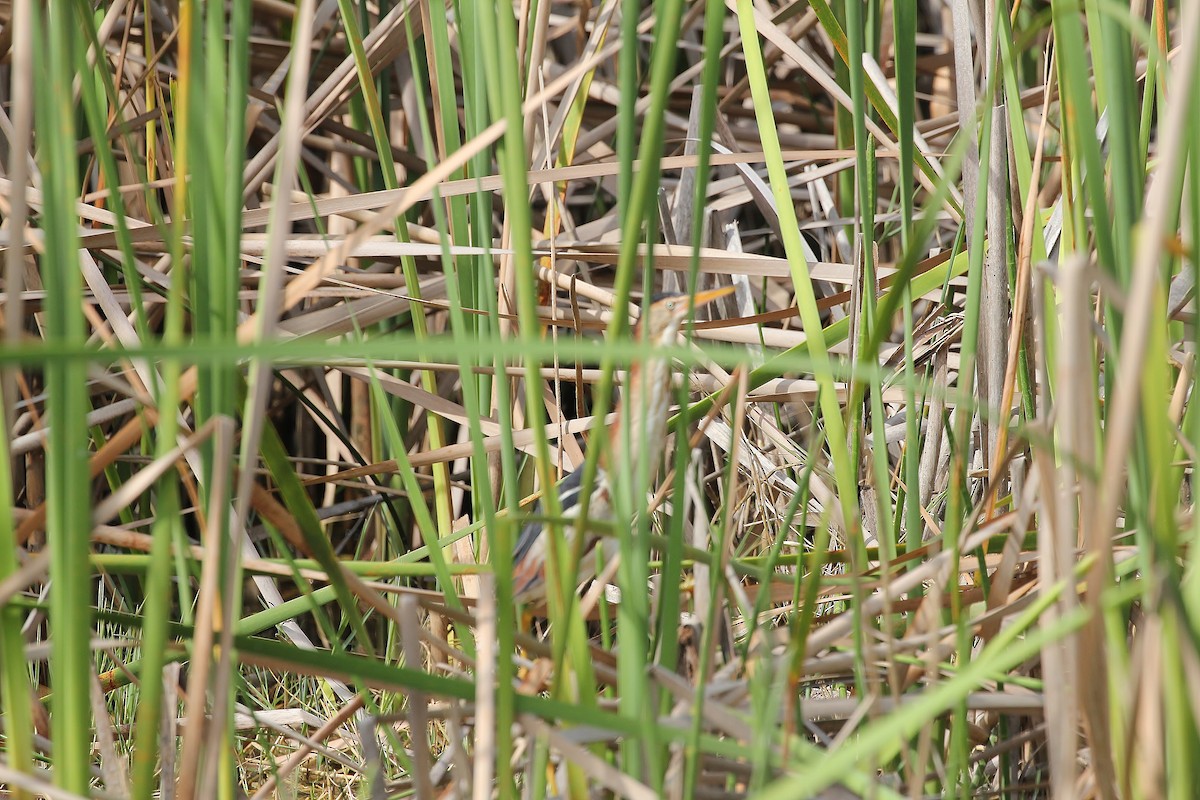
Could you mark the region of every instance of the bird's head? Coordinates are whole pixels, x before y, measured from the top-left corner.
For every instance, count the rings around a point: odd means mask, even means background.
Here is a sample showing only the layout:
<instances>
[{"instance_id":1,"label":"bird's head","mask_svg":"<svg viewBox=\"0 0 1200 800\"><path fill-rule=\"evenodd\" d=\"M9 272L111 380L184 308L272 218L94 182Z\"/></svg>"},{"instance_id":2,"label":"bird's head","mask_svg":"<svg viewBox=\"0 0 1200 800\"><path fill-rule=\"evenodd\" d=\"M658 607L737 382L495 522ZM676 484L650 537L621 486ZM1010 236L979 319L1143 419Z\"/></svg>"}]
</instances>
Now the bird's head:
<instances>
[{"instance_id":1,"label":"bird's head","mask_svg":"<svg viewBox=\"0 0 1200 800\"><path fill-rule=\"evenodd\" d=\"M639 331L644 332L650 341L673 343L683 322L687 320L690 309L689 296L685 294L662 293L654 295L651 303L645 311L639 324ZM728 286L700 292L695 295L694 307L698 308L733 292L735 287Z\"/></svg>"}]
</instances>

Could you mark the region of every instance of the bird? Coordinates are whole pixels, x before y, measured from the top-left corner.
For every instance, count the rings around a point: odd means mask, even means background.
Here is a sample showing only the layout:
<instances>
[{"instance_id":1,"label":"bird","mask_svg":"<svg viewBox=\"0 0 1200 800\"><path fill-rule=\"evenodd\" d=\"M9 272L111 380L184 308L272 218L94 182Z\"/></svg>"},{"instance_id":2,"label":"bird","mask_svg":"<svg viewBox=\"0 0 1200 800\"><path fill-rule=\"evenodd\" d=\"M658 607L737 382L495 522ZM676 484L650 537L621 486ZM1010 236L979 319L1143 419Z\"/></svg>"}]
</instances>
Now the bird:
<instances>
[{"instance_id":1,"label":"bird","mask_svg":"<svg viewBox=\"0 0 1200 800\"><path fill-rule=\"evenodd\" d=\"M609 518L612 510L610 466L626 468L640 458L649 458L652 472L664 451L667 423L671 407L670 396L672 367L669 357L653 356L631 365L617 411L615 424L609 431L609 448L602 453L587 509L588 519L601 522ZM694 308L699 308L733 292L735 287L728 286L696 293L692 304L688 294L670 293L656 294L642 315L634 332L634 340L647 342L653 349L674 345L682 326ZM547 587L546 561L549 554L548 525L538 518L524 525L513 549L514 601L525 604L544 599ZM567 475L554 487L563 516L567 518L578 514L581 499L583 470L579 469ZM586 536L579 574L582 580L591 577L592 553L599 540L581 524L563 525L570 548L582 527ZM545 504L539 501L534 513L535 518L546 513ZM627 445L634 449L626 453Z\"/></svg>"}]
</instances>

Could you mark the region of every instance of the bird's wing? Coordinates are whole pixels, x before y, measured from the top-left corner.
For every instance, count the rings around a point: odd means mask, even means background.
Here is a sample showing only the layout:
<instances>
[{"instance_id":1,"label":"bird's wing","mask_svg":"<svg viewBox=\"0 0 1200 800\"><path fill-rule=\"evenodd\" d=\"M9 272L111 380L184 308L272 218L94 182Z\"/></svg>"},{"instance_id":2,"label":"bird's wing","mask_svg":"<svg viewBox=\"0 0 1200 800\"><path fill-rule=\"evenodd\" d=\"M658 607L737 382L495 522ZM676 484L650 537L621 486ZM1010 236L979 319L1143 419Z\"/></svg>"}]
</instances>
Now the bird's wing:
<instances>
[{"instance_id":1,"label":"bird's wing","mask_svg":"<svg viewBox=\"0 0 1200 800\"><path fill-rule=\"evenodd\" d=\"M555 487L563 515L567 516L578 507L581 494L583 470L577 470L564 477ZM514 561L520 562L530 551L542 533L545 526L542 520L534 520L523 526L514 548ZM546 511L544 502L539 500L534 509L534 516L543 515Z\"/></svg>"}]
</instances>

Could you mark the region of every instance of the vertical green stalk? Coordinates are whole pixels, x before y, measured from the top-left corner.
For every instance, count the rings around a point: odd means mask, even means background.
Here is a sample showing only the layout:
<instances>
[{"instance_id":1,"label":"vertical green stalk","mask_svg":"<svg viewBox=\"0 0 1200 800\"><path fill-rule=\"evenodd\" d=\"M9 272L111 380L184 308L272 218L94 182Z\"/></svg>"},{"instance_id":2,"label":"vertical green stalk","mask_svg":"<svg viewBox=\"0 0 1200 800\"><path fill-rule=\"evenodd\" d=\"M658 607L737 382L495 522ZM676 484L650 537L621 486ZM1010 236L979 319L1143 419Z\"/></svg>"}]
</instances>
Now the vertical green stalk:
<instances>
[{"instance_id":1,"label":"vertical green stalk","mask_svg":"<svg viewBox=\"0 0 1200 800\"><path fill-rule=\"evenodd\" d=\"M152 566L146 577L143 612L143 668L134 735L133 797L149 800L157 788L156 773L158 746L158 729L163 711L162 669L166 663L166 644L169 636L171 575L170 564L172 539L182 539L178 482L172 472L168 472L158 481L150 558ZM175 176L173 218L167 241L172 267L162 339L162 345L178 350L184 343L185 292L189 279L185 265L183 237L189 216L189 173L194 139L203 142L203 136L193 128L205 118L202 112L197 119L195 104L204 101L204 72L196 69L193 53L201 41L199 28L195 24L196 6L189 0L180 3L178 43L178 81L174 94L175 122L173 171ZM178 430L178 414L182 365L177 359L168 358L161 361L159 382L149 387L155 397L158 417L154 428L156 456L162 457L174 448Z\"/></svg>"},{"instance_id":2,"label":"vertical green stalk","mask_svg":"<svg viewBox=\"0 0 1200 800\"><path fill-rule=\"evenodd\" d=\"M211 3L205 8L204 69L196 75L202 82L203 116L195 122L193 164L190 180L193 223L192 314L194 335L201 338L232 340L237 330L242 194L248 64L249 9L246 4L231 4L228 22L221 4ZM241 382L236 364L199 364L196 396L193 401L198 425L219 414L236 414ZM206 461L205 487L212 482L211 444L203 449Z\"/></svg>"},{"instance_id":3,"label":"vertical green stalk","mask_svg":"<svg viewBox=\"0 0 1200 800\"><path fill-rule=\"evenodd\" d=\"M845 15L848 50L847 75L852 103L853 146L856 153L854 207L859 233L855 250L848 256L862 264L863 282L859 308L851 311L860 315L861 324L858 328L857 355L865 363L876 364L877 358L874 351L866 351L863 346L873 338L876 280L874 257L874 233L875 173L874 148L866 129L866 102L862 61L864 54L864 22L861 5L855 0L845 2ZM870 463L875 486L876 532L885 564L893 555L888 544L890 526L890 503L884 503L884 495L889 492L885 427L880 398L882 388L878 378L866 377L869 382L869 415L876 438ZM855 458L859 457L863 436L862 412L857 404L846 406L847 433L850 437L849 451ZM866 663L857 655L854 667L856 687L860 694L868 692ZM856 653L862 653L867 646L862 615L855 614L854 637ZM854 606L859 607L863 599L860 581L853 581ZM860 562L851 569L856 575L862 566Z\"/></svg>"},{"instance_id":4,"label":"vertical green stalk","mask_svg":"<svg viewBox=\"0 0 1200 800\"><path fill-rule=\"evenodd\" d=\"M158 484L156 508L157 516L151 532L153 538L144 590L142 645L143 665L133 740L133 797L145 800L152 798L157 788L156 774L158 746L158 724L162 716L163 686L162 671L166 662L166 646L170 621L171 557L171 540L181 534L179 493L174 473L169 472ZM163 425L159 430L176 427ZM169 440L159 438L160 445ZM167 408L163 416L172 412Z\"/></svg>"},{"instance_id":5,"label":"vertical green stalk","mask_svg":"<svg viewBox=\"0 0 1200 800\"><path fill-rule=\"evenodd\" d=\"M208 160L203 177L193 168L193 191L204 185L207 196L202 204L198 195L192 207L196 220L212 218L206 224L214 236L212 260L195 257L196 290L202 292L204 283L212 284L214 317L207 332L213 338L232 340L236 336L239 280L243 184L241 180L245 155L246 88L249 80L249 32L251 16L247 4L231 3L227 23L224 5L209 2L207 9L204 103L206 124L197 125L196 136L203 145L197 148ZM197 408L197 413L237 415L242 402L243 379L238 364L216 365L199 382L200 389L208 388L208 395ZM215 528L219 540L211 543L221 564L222 582L231 588L221 594L228 626L241 615L241 588L243 584L240 548L228 534L228 518L224 516ZM231 727L222 732L222 775L217 786L223 797L230 797L235 790L231 771L234 734ZM215 463L211 446L202 451L205 458L205 483L201 497L210 502L212 486L220 481L216 469L229 469L231 465ZM224 719L233 720L235 695L230 691L229 696L215 698L215 702L226 704ZM181 531L177 528L175 541L182 546ZM219 482L231 487L232 479ZM223 91L227 100L222 108Z\"/></svg>"},{"instance_id":6,"label":"vertical green stalk","mask_svg":"<svg viewBox=\"0 0 1200 800\"><path fill-rule=\"evenodd\" d=\"M616 148L618 159L618 206L628 208L633 190L633 162L638 152L635 107L640 83L638 23L644 0L624 0L621 4L620 34L622 45L618 59L618 80L620 91L618 97L618 127ZM615 318L624 318L624 313L617 313Z\"/></svg>"},{"instance_id":7,"label":"vertical green stalk","mask_svg":"<svg viewBox=\"0 0 1200 800\"><path fill-rule=\"evenodd\" d=\"M1145 165L1139 153L1137 117L1131 113L1137 106L1134 81L1136 71L1128 32L1113 13L1102 11L1094 15L1095 26L1103 31L1101 57L1096 58L1094 40L1092 65L1098 92L1103 85L1105 91L1100 97L1108 111L1108 179L1112 200L1112 223L1113 247L1116 253L1131 254L1133 249L1132 237L1135 221L1141 214L1145 182L1144 175ZM1131 261L1121 257L1112 268L1127 281Z\"/></svg>"},{"instance_id":8,"label":"vertical green stalk","mask_svg":"<svg viewBox=\"0 0 1200 800\"><path fill-rule=\"evenodd\" d=\"M636 509L645 507L644 498L652 463L659 454L649 454L636 465L611 464L614 515L620 548L620 580L625 592L618 610L618 623L622 645L617 656L621 711L639 720L645 741L640 743L626 740L622 754L627 774L647 773L652 788L661 789L665 766L656 745L655 705L648 696L646 682L649 598L643 590L648 576L648 519L641 513L636 531L620 521L630 519ZM643 239L643 226L654 231L657 215L656 202L665 127L665 111L675 64L683 7L683 0L665 0L656 7L655 43L650 64L649 106L642 122L637 150L639 163L622 215L621 247L617 267L613 320L608 342L620 341L627 329L627 306ZM611 386L612 359L605 355L596 414L602 414ZM623 449L625 453L635 452L633 437L645 435L624 424L618 433L631 437ZM593 470L599 447L590 448L586 465ZM626 38L623 53L636 48L636 38ZM623 37L636 21L625 18L622 25ZM583 487L590 486L590 475L585 473ZM622 169L627 168L624 159L630 152L622 152ZM635 16L635 7L624 11L630 17Z\"/></svg>"},{"instance_id":9,"label":"vertical green stalk","mask_svg":"<svg viewBox=\"0 0 1200 800\"><path fill-rule=\"evenodd\" d=\"M855 171L839 171L836 180L836 200L839 214L848 218L855 217ZM840 150L854 149L854 121L852 113L840 103L834 103L834 128L835 146ZM847 14L852 11L861 16L860 4L852 0L832 0L832 6L827 6L829 18L840 32L847 27ZM851 61L848 54L848 49L844 49L845 58L834 60L834 77L838 86L843 87L848 84ZM848 260L855 256L852 252L842 255ZM843 48L848 47L843 40Z\"/></svg>"},{"instance_id":10,"label":"vertical green stalk","mask_svg":"<svg viewBox=\"0 0 1200 800\"><path fill-rule=\"evenodd\" d=\"M92 632L89 505L88 432L85 419L89 409L86 363L78 359L52 359L46 367L47 415L50 430L46 466L48 547L51 555L50 634L55 783L61 790L86 795L90 784L92 716L90 710L89 684L93 661L89 641ZM39 141L38 158L43 174L45 251L41 262L47 298L45 312L48 340L61 346L81 346L86 338L78 248L76 120L72 83L82 60L71 2L56 0L45 7L44 29L41 5L33 4L34 36L45 45L39 54L35 91Z\"/></svg>"},{"instance_id":11,"label":"vertical green stalk","mask_svg":"<svg viewBox=\"0 0 1200 800\"><path fill-rule=\"evenodd\" d=\"M0 712L5 722L4 734L7 765L19 774L28 774L33 766L33 726L30 702L32 689L22 633L23 612L19 605L12 603L0 604ZM0 437L0 583L14 574L21 568L16 556L18 552L12 510L14 508L12 463L7 437ZM3 393L0 384L0 408L5 408L9 400ZM19 800L25 800L30 796L18 791L15 796Z\"/></svg>"},{"instance_id":12,"label":"vertical green stalk","mask_svg":"<svg viewBox=\"0 0 1200 800\"><path fill-rule=\"evenodd\" d=\"M973 228L969 251L968 289L964 311L966 322L962 338L957 394L957 422L954 433L952 463L949 481L947 508L943 532L944 546L951 554L951 562L946 571L947 575L957 575L960 553L960 537L966 524L970 462L970 440L974 408L974 379L986 228L982 223L986 218L988 191L980 190L976 195L975 217L978 223ZM959 704L954 710L948 772L958 781L957 790L965 793L968 787L965 780L966 717L965 705ZM969 629L966 625L958 583L953 581L949 585L949 618L957 622L958 651L960 658L968 659L970 655ZM984 110L979 141L980 175L988 175L993 114ZM982 101L979 106L987 110L990 106Z\"/></svg>"},{"instance_id":13,"label":"vertical green stalk","mask_svg":"<svg viewBox=\"0 0 1200 800\"><path fill-rule=\"evenodd\" d=\"M1184 641L1183 646L1195 648L1195 643L1200 640L1200 560L1196 555L1200 546L1200 515L1193 514L1190 525L1180 532L1180 537L1189 554L1182 566L1180 584L1181 606L1179 618ZM1195 168L1200 150L1195 144L1200 138L1200 115L1193 114L1190 119L1189 132L1186 138L1191 148L1190 159L1192 166L1187 172L1183 196L1188 214L1186 221L1191 231L1200 231L1200 169ZM1193 399L1187 410L1182 430L1194 447L1200 440L1200 409ZM1189 487L1193 498L1200 496L1200 471L1193 465ZM1200 261L1193 252L1189 267L1193 281L1200 277ZM1193 717L1186 741L1193 743L1193 752L1200 722ZM1190 335L1194 353L1200 344L1200 326L1191 325ZM1193 376L1191 389L1195 398L1196 384ZM1190 775L1185 776L1195 781L1194 769L1189 769ZM1147 86L1147 95L1151 94L1151 88Z\"/></svg>"},{"instance_id":14,"label":"vertical green stalk","mask_svg":"<svg viewBox=\"0 0 1200 800\"><path fill-rule=\"evenodd\" d=\"M1075 215L1079 225L1076 235L1081 236L1085 228L1082 224L1082 205L1090 206L1093 222L1089 229L1094 233L1096 254L1100 267L1119 276L1125 268L1117 264L1100 145L1095 133L1097 118L1091 102L1093 93L1086 66L1089 62L1085 49L1077 0L1052 0L1053 23L1055 46L1055 61L1059 79L1063 115L1067 122L1064 140L1064 153L1068 160L1065 166L1078 171L1081 167L1087 169L1083 179L1086 197L1080 196ZM1114 317L1115 332L1114 339L1120 338L1119 318Z\"/></svg>"},{"instance_id":15,"label":"vertical green stalk","mask_svg":"<svg viewBox=\"0 0 1200 800\"><path fill-rule=\"evenodd\" d=\"M487 461L479 420L483 413L473 372L476 363L468 354L468 344L477 330L463 310L463 291L473 285L459 274L459 260L450 250L451 242L469 242L469 221L466 197L457 195L444 202L435 191L431 206L442 247L442 261L445 274L452 337L464 346L458 349L458 363L464 406L468 414L468 432L475 451L472 463L482 465ZM430 14L425 51L431 55L430 76L441 76L431 88L434 110L441 112L436 121L436 135L428 112L424 84L414 80L417 96L418 121L426 146L424 156L430 168L438 162L439 154L433 150L435 143L442 150L442 157L460 149L461 141L454 82L446 77L454 74L449 41L448 21L444 14ZM476 507L490 529L495 523L495 508L489 480L485 479L471 487ZM474 654L473 632L469 626L459 624L456 628L468 654ZM418 50L411 26L405 21L414 73L418 74ZM461 605L451 588L447 596L452 608ZM438 549L436 542L431 540L430 555ZM444 561L439 552L434 557L435 563ZM461 177L461 172L455 172L450 179ZM398 448L397 455L405 457Z\"/></svg>"},{"instance_id":16,"label":"vertical green stalk","mask_svg":"<svg viewBox=\"0 0 1200 800\"><path fill-rule=\"evenodd\" d=\"M499 522L495 513L499 504L515 512L520 501L515 453L511 438L512 424L505 361L499 355L491 362L495 370L496 412L503 440L498 459L501 473L500 496L491 498L487 457L472 458L473 506L483 515L490 538L490 559L495 574L497 626L497 668L495 744L498 794L503 800L516 795L512 767L514 700L511 688L516 673L512 662L517 616L512 602L513 586L511 553L513 545L512 527L508 521ZM489 125L488 60L483 54L489 47L494 28L480 18L488 16L485 1L458 3L464 101L464 122L467 137L475 137ZM477 258L473 275L464 276L462 302L475 303L469 298L477 298L488 312L486 317L467 318L476 337L494 336L499 332L494 260L489 255ZM480 189L471 200L471 243L486 247L491 246L491 197ZM474 382L481 410L494 387L490 378L484 375L474 378L463 375L465 403L467 399L466 383ZM471 173L480 176L491 172L487 152L481 152L471 162ZM477 489L486 486L486 495Z\"/></svg>"},{"instance_id":17,"label":"vertical green stalk","mask_svg":"<svg viewBox=\"0 0 1200 800\"><path fill-rule=\"evenodd\" d=\"M875 259L875 216L877 175L874 140L867 134L866 121L870 105L866 92L863 59L869 53L868 42L874 40L872 21L877 22L877 16L871 13L875 3L868 4L866 17L859 3L846 3L846 27L848 51L848 80L852 103L853 143L856 155L855 178L855 205L860 235L857 254L850 255L861 263L864 286L859 312L863 321L858 330L859 358L875 364L876 354L861 347L873 337L878 280ZM870 466L876 501L876 532L885 566L895 555L894 542L891 538L892 518L886 438L886 421L883 413L881 376L877 370L870 370L865 379L870 382L869 408L870 426L876 437L872 450ZM850 452L858 456L863 435L858 406L847 408L848 433L852 436ZM912 184L902 184L902 194L909 194ZM911 123L906 134L912 139ZM901 125L901 136L906 133Z\"/></svg>"},{"instance_id":18,"label":"vertical green stalk","mask_svg":"<svg viewBox=\"0 0 1200 800\"><path fill-rule=\"evenodd\" d=\"M898 107L899 191L901 214L900 238L902 251L908 251L913 245L912 236L913 232L914 140L916 77L916 9L913 3L901 2L893 5L895 62ZM903 302L904 324L904 367L905 405L908 410L906 421L906 445L904 449L904 527L906 534L906 551L919 548L923 527L921 516L919 489L920 437L918 406L915 393L916 379L913 358L913 329L912 298L910 290Z\"/></svg>"},{"instance_id":19,"label":"vertical green stalk","mask_svg":"<svg viewBox=\"0 0 1200 800\"><path fill-rule=\"evenodd\" d=\"M1192 514L1190 529L1189 557L1186 563L1182 582L1183 600L1188 611L1187 620L1192 630L1192 638L1200 640L1200 554L1200 514ZM1193 166L1187 172L1183 195L1188 213L1187 221L1192 231L1200 231L1200 170L1194 167L1200 159L1200 148L1196 144L1200 139L1200 115L1191 115L1187 139L1193 148L1189 158ZM1200 407L1193 401L1190 405L1185 420L1184 432L1194 446L1200 444ZM1194 255L1189 261L1194 285L1200 285L1200 259ZM1193 469L1191 475L1191 491L1193 497L1200 497L1200 470ZM1200 326L1192 325L1190 331L1194 352L1200 352ZM1192 391L1196 390L1196 379L1192 378Z\"/></svg>"},{"instance_id":20,"label":"vertical green stalk","mask_svg":"<svg viewBox=\"0 0 1200 800\"><path fill-rule=\"evenodd\" d=\"M10 156L4 170L16 189L8 205L6 223L11 236L24 229L28 222L29 210L23 188L29 184L28 154L32 143L34 100L25 83L34 79L35 49L34 0L18 0L11 5L9 29L15 33L9 66L11 113L13 130L8 143ZM22 633L23 610L14 602L0 604L0 713L7 722L6 746L10 768L25 775L32 770L34 757L31 694L32 686ZM24 462L11 458L7 437L15 421L18 366L0 368L0 416L6 429L0 448L0 583L20 569L14 517L13 472ZM25 312L19 290L26 257L19 247L10 247L4 258L5 287L8 297L4 305L5 329L2 339L6 347L19 346L22 338ZM16 791L15 800L28 800L30 793Z\"/></svg>"},{"instance_id":21,"label":"vertical green stalk","mask_svg":"<svg viewBox=\"0 0 1200 800\"><path fill-rule=\"evenodd\" d=\"M1022 209L1034 180L1040 180L1040 176L1033 176L1033 156L1021 105L1018 72L1020 55L1014 53L1013 32L1007 16L1000 13L997 17L997 40L1000 59L1000 71L1006 107L1009 117L1008 129L1011 146L1011 158L1016 178L1017 197L1013 200ZM1022 338L1019 354L1018 383L1027 420L1035 414L1034 389L1027 336ZM1041 211L1036 206L1033 210L1038 217L1032 221L1030 243L1030 264L1041 263L1046 257ZM1019 235L1013 240L1017 246L1021 245ZM1014 259L1020 254L1013 252Z\"/></svg>"},{"instance_id":22,"label":"vertical green stalk","mask_svg":"<svg viewBox=\"0 0 1200 800\"><path fill-rule=\"evenodd\" d=\"M528 201L526 151L523 130L523 118L519 89L521 83L516 56L516 24L508 6L500 11L488 0L477 2L481 26L494 32L494 37L484 37L484 54L493 106L499 110L508 123L500 148L500 161L516 280L519 338L523 346L535 346L538 338L536 290L532 269L533 261L531 230L532 213ZM527 363L526 394L528 425L537 428L543 420L539 366L534 359ZM543 437L536 437L540 479L546 487L553 485L548 446Z\"/></svg>"},{"instance_id":23,"label":"vertical green stalk","mask_svg":"<svg viewBox=\"0 0 1200 800\"><path fill-rule=\"evenodd\" d=\"M913 246L914 137L916 81L916 8L914 3L902 2L893 4L894 46L898 127L897 136L899 151L899 182L898 191L901 213L900 236L901 252L908 252ZM906 287L903 302L903 386L905 397L905 443L902 453L903 484L899 497L903 499L903 509L898 509L898 517L903 520L904 551L910 553L921 547L924 524L921 512L920 479L920 464L922 449L920 421L924 411L924 402L918 402L913 333L914 329L913 296L910 288ZM915 752L906 751L907 772L917 775L926 769L926 764L920 763ZM929 427L940 424L941 420L930 418ZM921 594L918 588L912 595L916 597Z\"/></svg>"},{"instance_id":24,"label":"vertical green stalk","mask_svg":"<svg viewBox=\"0 0 1200 800\"><path fill-rule=\"evenodd\" d=\"M694 214L703 221L707 195L711 156L711 142L715 125L716 88L720 75L720 54L724 39L724 5L722 0L705 0L704 60L701 82L696 174L695 191L692 201ZM682 541L684 522L683 506L679 505L670 522L670 536L661 571L663 591L659 599L659 616L658 633L660 644L658 664L668 670L675 670L678 654L678 640L676 629L680 618L681 596L672 588L682 585ZM680 425L675 450L673 496L680 499L685 496L686 469L690 455L686 426ZM691 239L693 254L690 266L689 295L694 295L695 278L699 270L699 251L705 235L703 224L693 224ZM688 390L685 384L680 391L680 407L686 403Z\"/></svg>"},{"instance_id":25,"label":"vertical green stalk","mask_svg":"<svg viewBox=\"0 0 1200 800\"><path fill-rule=\"evenodd\" d=\"M475 4L491 105L507 122L499 157L515 279L518 320L518 336L523 348L532 352L539 336L531 234L532 216L528 196L526 149L520 88L522 84L518 57L516 22L510 5L495 5L492 0L478 0ZM527 425L536 429L543 424L540 365L536 358L526 361L525 390ZM553 517L559 513L548 445L543 436L535 438L537 471L546 501L543 505ZM514 544L513 527L506 523L492 527L492 560L510 559ZM555 554L552 547L548 559L547 592L551 605L551 616L564 621L562 589L552 562ZM513 586L510 565L497 572L497 602L501 609L500 626L504 627L511 604ZM501 683L497 697L499 718L507 718L514 713L511 684ZM512 778L510 765L501 763L498 773L503 792L509 792ZM510 510L516 510L516 486L508 483ZM498 365L497 387L506 383L503 365ZM508 649L500 652L501 663L511 658ZM502 421L509 413L506 402L501 415ZM500 395L507 402L507 386ZM557 531L547 530L546 535L555 536ZM508 476L515 476L515 470L506 470ZM509 668L505 667L499 674L505 676Z\"/></svg>"}]
</instances>

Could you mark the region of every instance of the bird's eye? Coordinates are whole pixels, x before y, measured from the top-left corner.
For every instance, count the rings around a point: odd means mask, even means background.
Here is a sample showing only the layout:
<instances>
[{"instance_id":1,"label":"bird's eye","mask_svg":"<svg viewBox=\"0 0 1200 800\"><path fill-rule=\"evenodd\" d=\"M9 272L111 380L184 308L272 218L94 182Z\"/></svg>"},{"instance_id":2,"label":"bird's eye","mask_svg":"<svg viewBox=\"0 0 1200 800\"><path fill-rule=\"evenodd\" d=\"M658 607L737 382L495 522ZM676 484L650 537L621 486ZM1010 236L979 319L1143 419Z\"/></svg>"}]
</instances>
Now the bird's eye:
<instances>
[{"instance_id":1,"label":"bird's eye","mask_svg":"<svg viewBox=\"0 0 1200 800\"><path fill-rule=\"evenodd\" d=\"M675 301L670 301L667 305L668 310L674 310L676 305Z\"/></svg>"}]
</instances>

